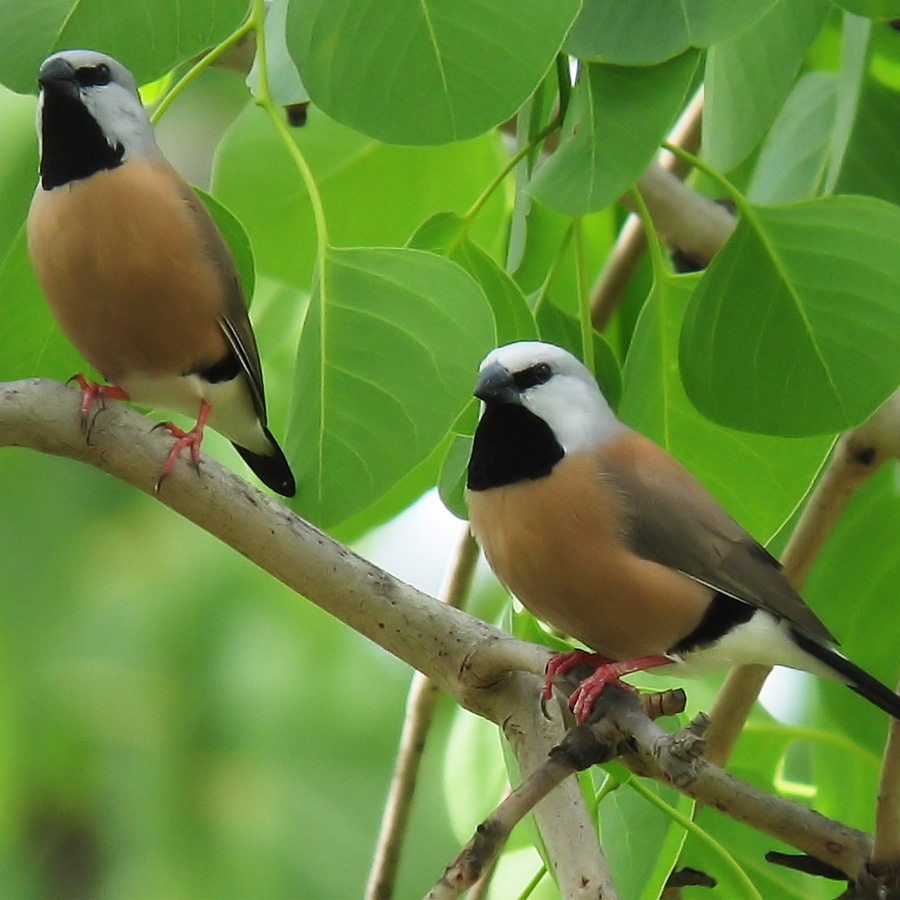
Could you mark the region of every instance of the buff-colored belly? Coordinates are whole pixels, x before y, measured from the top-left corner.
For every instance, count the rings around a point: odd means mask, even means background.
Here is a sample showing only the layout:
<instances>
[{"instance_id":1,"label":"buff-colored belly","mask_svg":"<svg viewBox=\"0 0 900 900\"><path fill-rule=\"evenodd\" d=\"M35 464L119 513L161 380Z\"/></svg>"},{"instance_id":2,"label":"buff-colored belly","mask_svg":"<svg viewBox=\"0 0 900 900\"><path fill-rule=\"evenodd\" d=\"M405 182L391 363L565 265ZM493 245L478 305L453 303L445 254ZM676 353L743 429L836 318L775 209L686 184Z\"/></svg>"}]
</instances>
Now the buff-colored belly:
<instances>
[{"instance_id":1,"label":"buff-colored belly","mask_svg":"<svg viewBox=\"0 0 900 900\"><path fill-rule=\"evenodd\" d=\"M501 582L538 617L610 658L621 659L664 653L698 625L709 601L711 590L675 570L635 556L625 544L621 501L601 477L598 466L588 453L564 458L549 477L469 494L470 522L487 558Z\"/></svg>"}]
</instances>

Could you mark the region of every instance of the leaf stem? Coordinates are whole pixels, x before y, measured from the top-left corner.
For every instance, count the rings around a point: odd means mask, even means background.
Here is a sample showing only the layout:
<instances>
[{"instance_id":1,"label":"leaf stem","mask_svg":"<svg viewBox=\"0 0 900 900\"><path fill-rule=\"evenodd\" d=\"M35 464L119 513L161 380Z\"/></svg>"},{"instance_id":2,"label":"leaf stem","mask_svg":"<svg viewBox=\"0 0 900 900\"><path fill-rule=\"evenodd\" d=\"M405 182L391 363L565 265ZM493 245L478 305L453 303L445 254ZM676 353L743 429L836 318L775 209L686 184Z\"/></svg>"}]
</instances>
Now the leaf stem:
<instances>
[{"instance_id":1,"label":"leaf stem","mask_svg":"<svg viewBox=\"0 0 900 900\"><path fill-rule=\"evenodd\" d=\"M508 159L506 163L483 191L470 208L462 217L464 224L464 228L468 226L477 214L483 207L493 193L522 159L560 127L560 119L556 117L543 128L530 140L525 144L512 156Z\"/></svg>"},{"instance_id":2,"label":"leaf stem","mask_svg":"<svg viewBox=\"0 0 900 900\"><path fill-rule=\"evenodd\" d=\"M264 30L265 7L264 0L253 0L249 22L256 33L258 81L255 103L266 112L298 169L305 185L312 209L317 230L317 261L320 274L324 271L324 257L329 244L326 219L320 194L307 161L294 139L290 129L281 112L275 105L270 90L267 67L267 51Z\"/></svg>"},{"instance_id":3,"label":"leaf stem","mask_svg":"<svg viewBox=\"0 0 900 900\"><path fill-rule=\"evenodd\" d=\"M663 141L662 146L671 153L692 167L700 171L717 184L734 200L736 206L742 215L753 216L751 206L745 195L717 170L711 167L703 160L681 147L668 141Z\"/></svg>"},{"instance_id":4,"label":"leaf stem","mask_svg":"<svg viewBox=\"0 0 900 900\"><path fill-rule=\"evenodd\" d=\"M703 828L659 797L637 778L631 777L626 783L643 798L663 812L683 828L707 846L720 860L741 886L748 900L763 900L761 895L744 870L727 850Z\"/></svg>"},{"instance_id":5,"label":"leaf stem","mask_svg":"<svg viewBox=\"0 0 900 900\"><path fill-rule=\"evenodd\" d=\"M565 118L571 95L572 86L569 66L570 64L570 59L568 55L563 53L558 53L556 57L556 68L559 97L559 106L556 121L561 125Z\"/></svg>"},{"instance_id":6,"label":"leaf stem","mask_svg":"<svg viewBox=\"0 0 900 900\"><path fill-rule=\"evenodd\" d=\"M591 372L595 371L595 367L592 315L590 299L590 288L587 277L587 266L583 220L580 216L573 220L573 235L575 255L575 264L578 299L579 321L581 334L582 352L582 361Z\"/></svg>"},{"instance_id":7,"label":"leaf stem","mask_svg":"<svg viewBox=\"0 0 900 900\"><path fill-rule=\"evenodd\" d=\"M668 267L665 261L657 231L642 193L636 185L630 189L630 194L635 206L635 210L641 221L645 234L651 262L651 267L655 278L659 279L670 274Z\"/></svg>"},{"instance_id":8,"label":"leaf stem","mask_svg":"<svg viewBox=\"0 0 900 900\"><path fill-rule=\"evenodd\" d=\"M171 88L164 96L152 113L150 117L151 124L155 124L164 114L177 97L198 74L213 63L255 28L255 14L251 11L239 27L215 47L202 56Z\"/></svg>"}]
</instances>

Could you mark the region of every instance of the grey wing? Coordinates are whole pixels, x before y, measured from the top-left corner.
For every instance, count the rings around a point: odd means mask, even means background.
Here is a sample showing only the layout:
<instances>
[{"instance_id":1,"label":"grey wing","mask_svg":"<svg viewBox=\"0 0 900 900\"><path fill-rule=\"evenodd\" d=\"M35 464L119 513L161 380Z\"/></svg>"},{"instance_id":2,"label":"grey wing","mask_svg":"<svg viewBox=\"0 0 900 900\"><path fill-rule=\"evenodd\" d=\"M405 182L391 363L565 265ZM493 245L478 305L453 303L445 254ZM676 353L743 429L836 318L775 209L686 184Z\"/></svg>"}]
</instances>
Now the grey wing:
<instances>
[{"instance_id":1,"label":"grey wing","mask_svg":"<svg viewBox=\"0 0 900 900\"><path fill-rule=\"evenodd\" d=\"M200 198L186 182L182 182L182 192L193 213L205 244L216 267L222 285L225 313L220 317L219 324L223 334L247 379L254 409L263 427L267 424L262 372L258 349L247 311L246 301L231 252L223 236Z\"/></svg>"},{"instance_id":2,"label":"grey wing","mask_svg":"<svg viewBox=\"0 0 900 900\"><path fill-rule=\"evenodd\" d=\"M652 475L647 467L626 464L610 468L605 474L622 495L631 514L628 523L628 537L635 552L642 557L674 568L716 590L787 620L818 640L836 643L835 639L786 579L777 560L727 513L709 492L677 460L653 446L660 455L653 455Z\"/></svg>"}]
</instances>

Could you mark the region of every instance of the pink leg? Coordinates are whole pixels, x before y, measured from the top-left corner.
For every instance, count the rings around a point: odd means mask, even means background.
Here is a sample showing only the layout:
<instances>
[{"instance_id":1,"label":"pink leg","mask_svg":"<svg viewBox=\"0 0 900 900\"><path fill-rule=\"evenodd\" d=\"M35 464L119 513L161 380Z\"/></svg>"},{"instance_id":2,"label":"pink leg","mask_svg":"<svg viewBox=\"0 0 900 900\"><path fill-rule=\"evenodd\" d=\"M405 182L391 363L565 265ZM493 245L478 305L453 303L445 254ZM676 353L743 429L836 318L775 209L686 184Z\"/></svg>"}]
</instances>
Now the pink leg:
<instances>
[{"instance_id":1,"label":"pink leg","mask_svg":"<svg viewBox=\"0 0 900 900\"><path fill-rule=\"evenodd\" d=\"M83 392L83 396L81 408L81 420L85 423L92 407L98 398L102 400L110 399L117 400L129 400L129 395L123 389L115 385L107 385L87 381L82 373L75 373L68 381L75 381Z\"/></svg>"},{"instance_id":2,"label":"pink leg","mask_svg":"<svg viewBox=\"0 0 900 900\"><path fill-rule=\"evenodd\" d=\"M635 672L672 664L673 660L664 656L647 656L630 660L618 661L607 661L598 665L593 675L582 681L569 698L569 704L573 711L577 722L581 724L589 720L593 710L594 702L600 695L607 684L614 684L621 689L634 692L634 688L620 681L621 677Z\"/></svg>"},{"instance_id":3,"label":"pink leg","mask_svg":"<svg viewBox=\"0 0 900 900\"><path fill-rule=\"evenodd\" d=\"M212 408L209 402L202 400L197 421L192 430L185 432L171 422L160 423L162 427L169 431L176 439L170 451L156 485L157 492L165 477L171 473L182 451L189 447L192 461L195 465L199 464L200 456L200 447L202 440L205 426Z\"/></svg>"},{"instance_id":4,"label":"pink leg","mask_svg":"<svg viewBox=\"0 0 900 900\"><path fill-rule=\"evenodd\" d=\"M551 658L547 665L542 693L543 700L551 700L553 693L553 680L556 675L564 675L574 668L583 665L589 665L597 669L614 661L599 654L586 651L580 649L576 649L565 653L561 653Z\"/></svg>"}]
</instances>

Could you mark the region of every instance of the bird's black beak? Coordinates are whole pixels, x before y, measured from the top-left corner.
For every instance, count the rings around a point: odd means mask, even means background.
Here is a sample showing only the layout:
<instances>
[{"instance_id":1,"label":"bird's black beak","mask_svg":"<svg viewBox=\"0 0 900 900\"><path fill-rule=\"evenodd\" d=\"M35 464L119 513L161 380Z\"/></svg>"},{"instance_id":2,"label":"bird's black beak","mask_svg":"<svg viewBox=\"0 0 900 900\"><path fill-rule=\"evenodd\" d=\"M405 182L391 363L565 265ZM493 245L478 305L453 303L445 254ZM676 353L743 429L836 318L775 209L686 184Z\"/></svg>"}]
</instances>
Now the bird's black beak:
<instances>
[{"instance_id":1,"label":"bird's black beak","mask_svg":"<svg viewBox=\"0 0 900 900\"><path fill-rule=\"evenodd\" d=\"M511 373L499 363L494 362L482 371L476 383L473 393L475 397L486 403L514 403L519 401L519 392L516 388Z\"/></svg>"},{"instance_id":2,"label":"bird's black beak","mask_svg":"<svg viewBox=\"0 0 900 900\"><path fill-rule=\"evenodd\" d=\"M50 93L65 94L77 97L79 93L79 86L77 82L75 69L68 61L60 57L48 59L42 66L38 75L38 83L41 89Z\"/></svg>"}]
</instances>

